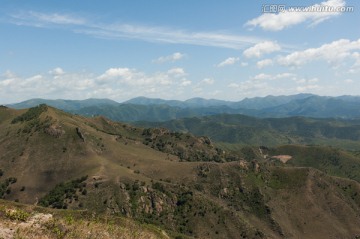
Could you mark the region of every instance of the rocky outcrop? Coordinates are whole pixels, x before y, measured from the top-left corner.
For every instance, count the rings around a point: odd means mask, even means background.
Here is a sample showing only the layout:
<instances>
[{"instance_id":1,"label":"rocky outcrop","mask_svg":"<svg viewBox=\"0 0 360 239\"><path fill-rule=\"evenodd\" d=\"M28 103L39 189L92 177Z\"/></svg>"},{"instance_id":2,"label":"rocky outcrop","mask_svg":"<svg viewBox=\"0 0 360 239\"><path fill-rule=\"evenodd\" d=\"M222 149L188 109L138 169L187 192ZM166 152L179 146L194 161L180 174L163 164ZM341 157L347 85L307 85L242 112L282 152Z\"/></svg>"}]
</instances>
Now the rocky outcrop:
<instances>
[{"instance_id":1,"label":"rocky outcrop","mask_svg":"<svg viewBox=\"0 0 360 239\"><path fill-rule=\"evenodd\" d=\"M85 142L85 138L79 127L76 127L76 132L80 139L84 142Z\"/></svg>"},{"instance_id":2,"label":"rocky outcrop","mask_svg":"<svg viewBox=\"0 0 360 239\"><path fill-rule=\"evenodd\" d=\"M44 129L45 133L56 138L58 138L62 136L65 132L60 125L52 125Z\"/></svg>"}]
</instances>

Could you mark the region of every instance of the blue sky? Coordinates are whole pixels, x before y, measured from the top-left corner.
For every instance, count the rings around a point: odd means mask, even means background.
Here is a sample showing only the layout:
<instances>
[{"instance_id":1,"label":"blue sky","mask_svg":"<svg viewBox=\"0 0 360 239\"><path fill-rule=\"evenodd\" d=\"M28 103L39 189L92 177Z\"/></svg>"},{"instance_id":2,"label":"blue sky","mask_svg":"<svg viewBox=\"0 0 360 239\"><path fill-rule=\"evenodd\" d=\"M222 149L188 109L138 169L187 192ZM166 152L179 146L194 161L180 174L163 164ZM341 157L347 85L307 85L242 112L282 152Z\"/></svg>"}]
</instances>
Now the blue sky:
<instances>
[{"instance_id":1,"label":"blue sky","mask_svg":"<svg viewBox=\"0 0 360 239\"><path fill-rule=\"evenodd\" d=\"M185 100L194 97L212 98L237 101L247 97L309 93L324 95L359 95L360 89L360 5L357 0L289 1L229 1L223 2L211 0L185 1L181 0L85 1L52 1L2 0L0 12L0 104L11 103L33 98L66 99L109 98L120 102L138 96Z\"/></svg>"}]
</instances>

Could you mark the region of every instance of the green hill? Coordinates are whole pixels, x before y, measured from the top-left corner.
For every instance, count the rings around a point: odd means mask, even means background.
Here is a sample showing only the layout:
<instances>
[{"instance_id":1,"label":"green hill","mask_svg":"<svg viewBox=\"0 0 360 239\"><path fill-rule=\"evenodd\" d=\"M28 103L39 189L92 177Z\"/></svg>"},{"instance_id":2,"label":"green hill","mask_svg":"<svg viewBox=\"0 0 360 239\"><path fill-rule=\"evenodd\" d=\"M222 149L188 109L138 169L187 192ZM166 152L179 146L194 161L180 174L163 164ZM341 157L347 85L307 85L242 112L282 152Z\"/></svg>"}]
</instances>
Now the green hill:
<instances>
[{"instance_id":1,"label":"green hill","mask_svg":"<svg viewBox=\"0 0 360 239\"><path fill-rule=\"evenodd\" d=\"M135 124L150 127L164 127L174 131L185 132L189 132L197 136L205 135L218 142L224 142L234 144L276 146L286 144L308 144L331 145L354 150L360 148L360 120L320 119L299 117L279 118L258 118L242 115L232 115L223 114L197 118L187 118L162 122L138 122Z\"/></svg>"}]
</instances>

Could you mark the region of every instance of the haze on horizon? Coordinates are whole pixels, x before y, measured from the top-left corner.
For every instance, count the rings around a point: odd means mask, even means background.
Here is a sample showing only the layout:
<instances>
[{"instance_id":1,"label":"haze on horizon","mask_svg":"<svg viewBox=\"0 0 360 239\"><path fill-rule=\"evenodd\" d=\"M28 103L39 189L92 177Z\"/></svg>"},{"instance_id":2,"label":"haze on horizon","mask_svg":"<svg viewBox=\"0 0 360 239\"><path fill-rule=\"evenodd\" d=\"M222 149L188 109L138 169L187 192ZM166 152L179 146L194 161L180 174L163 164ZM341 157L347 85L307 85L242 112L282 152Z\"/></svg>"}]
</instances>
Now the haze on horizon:
<instances>
[{"instance_id":1,"label":"haze on horizon","mask_svg":"<svg viewBox=\"0 0 360 239\"><path fill-rule=\"evenodd\" d=\"M236 101L249 97L272 95L289 95L303 93L333 96L346 95L360 95L360 29L353 23L360 22L359 2L354 0L295 1L291 0L271 4L278 7L280 3L286 9L296 6L326 6L348 10L328 11L299 11L269 12L269 3L265 1L248 2L228 1L224 4L217 1L200 1L189 3L181 1L114 1L101 2L69 1L51 2L42 0L34 2L20 1L3 1L0 13L0 104L14 103L33 98L65 99L107 98L120 102L139 96L155 98L184 100L197 97Z\"/></svg>"}]
</instances>

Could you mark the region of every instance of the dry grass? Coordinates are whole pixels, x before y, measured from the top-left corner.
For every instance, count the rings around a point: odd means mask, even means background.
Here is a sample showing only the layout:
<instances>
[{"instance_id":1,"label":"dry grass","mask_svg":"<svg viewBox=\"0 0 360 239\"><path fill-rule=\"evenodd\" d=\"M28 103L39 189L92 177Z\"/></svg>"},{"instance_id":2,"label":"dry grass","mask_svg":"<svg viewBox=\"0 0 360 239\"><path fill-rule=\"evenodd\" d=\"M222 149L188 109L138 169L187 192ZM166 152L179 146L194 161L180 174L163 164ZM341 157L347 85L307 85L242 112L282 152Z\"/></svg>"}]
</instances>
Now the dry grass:
<instances>
[{"instance_id":1,"label":"dry grass","mask_svg":"<svg viewBox=\"0 0 360 239\"><path fill-rule=\"evenodd\" d=\"M94 216L89 216L79 217L79 213L75 212L69 212L59 211L15 204L8 202L4 202L0 210L0 238L7 239L33 238L36 239L70 239L74 238L79 239L111 239L119 238L126 239L135 238L144 239L169 238L163 231L150 225L137 223L129 219L121 218L101 218ZM48 212L38 212L38 210L45 210Z\"/></svg>"}]
</instances>

